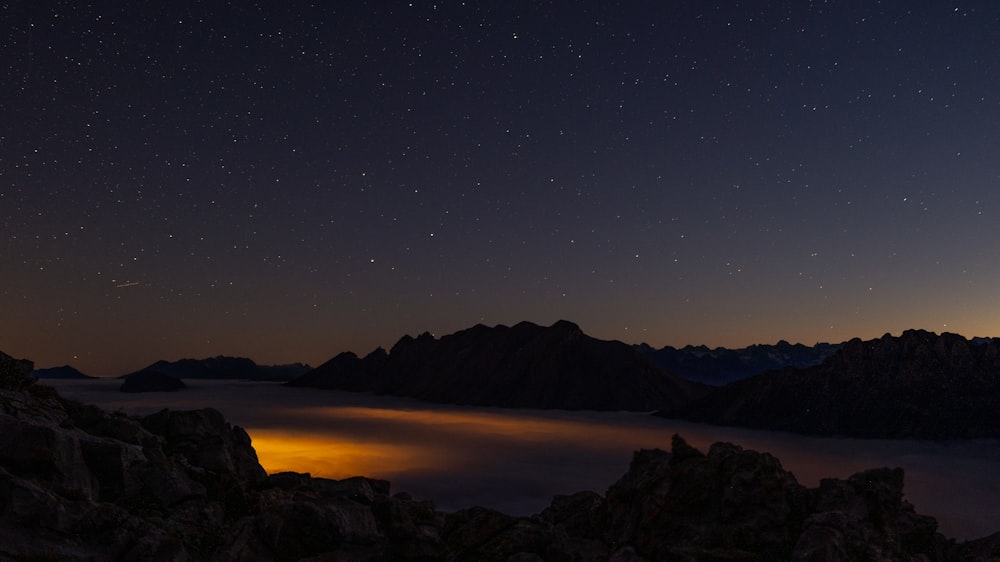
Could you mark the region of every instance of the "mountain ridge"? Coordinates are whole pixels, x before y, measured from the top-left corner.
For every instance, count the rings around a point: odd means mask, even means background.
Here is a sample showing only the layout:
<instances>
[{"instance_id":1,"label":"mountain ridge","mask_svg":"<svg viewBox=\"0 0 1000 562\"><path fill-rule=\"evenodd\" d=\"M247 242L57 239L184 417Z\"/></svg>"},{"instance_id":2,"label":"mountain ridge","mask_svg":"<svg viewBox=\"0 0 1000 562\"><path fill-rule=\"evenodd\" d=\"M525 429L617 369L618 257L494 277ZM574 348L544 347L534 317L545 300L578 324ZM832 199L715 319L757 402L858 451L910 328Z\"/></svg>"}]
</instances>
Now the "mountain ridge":
<instances>
[{"instance_id":1,"label":"mountain ridge","mask_svg":"<svg viewBox=\"0 0 1000 562\"><path fill-rule=\"evenodd\" d=\"M799 343L791 344L783 339L775 344L755 344L742 348L707 347L690 345L679 348L668 346L657 349L645 343L637 344L637 348L664 369L686 379L714 386L720 386L770 370L787 367L809 367L820 363L844 344L817 343L809 347Z\"/></svg>"},{"instance_id":2,"label":"mountain ridge","mask_svg":"<svg viewBox=\"0 0 1000 562\"><path fill-rule=\"evenodd\" d=\"M185 379L240 379L262 381L284 381L291 380L311 370L309 366L301 363L295 363L283 365L260 365L248 358L219 355L202 359L184 358L175 361L159 360L136 372L156 372L176 378ZM130 373L119 378L126 377L136 373Z\"/></svg>"},{"instance_id":3,"label":"mountain ridge","mask_svg":"<svg viewBox=\"0 0 1000 562\"><path fill-rule=\"evenodd\" d=\"M617 341L598 340L587 335L575 324L561 319L547 328L524 321L510 327L502 325L490 327L481 324L437 338L426 332L414 337L405 335L387 352L379 347L361 359L352 352L343 352L301 377L290 382L289 386L307 386L408 396L433 402L510 407L612 410L656 410L657 404L678 405L706 391L702 385L684 380L662 370L631 346Z\"/></svg>"},{"instance_id":4,"label":"mountain ridge","mask_svg":"<svg viewBox=\"0 0 1000 562\"><path fill-rule=\"evenodd\" d=\"M910 329L895 337L890 334L871 340L852 339L819 365L805 368L788 368L766 372L719 388L687 404L659 413L663 416L701 422L813 434L876 438L911 438L944 439L1000 437L1000 342L991 338L967 339L960 335L946 332L939 335L925 330Z\"/></svg>"},{"instance_id":5,"label":"mountain ridge","mask_svg":"<svg viewBox=\"0 0 1000 562\"><path fill-rule=\"evenodd\" d=\"M32 370L32 375L39 379L91 379L98 378L86 374L69 365Z\"/></svg>"}]
</instances>

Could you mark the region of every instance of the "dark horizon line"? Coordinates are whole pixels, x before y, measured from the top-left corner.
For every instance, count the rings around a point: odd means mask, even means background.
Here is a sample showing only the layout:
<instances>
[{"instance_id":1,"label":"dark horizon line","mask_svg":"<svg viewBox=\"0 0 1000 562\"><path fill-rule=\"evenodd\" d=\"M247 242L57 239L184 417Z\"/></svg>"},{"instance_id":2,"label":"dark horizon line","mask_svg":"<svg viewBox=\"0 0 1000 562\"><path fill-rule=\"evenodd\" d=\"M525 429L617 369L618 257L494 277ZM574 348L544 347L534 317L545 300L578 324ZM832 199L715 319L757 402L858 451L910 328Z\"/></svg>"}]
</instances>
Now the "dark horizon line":
<instances>
[{"instance_id":1,"label":"dark horizon line","mask_svg":"<svg viewBox=\"0 0 1000 562\"><path fill-rule=\"evenodd\" d=\"M47 367L35 367L32 371L70 367L94 378L117 378L143 370L159 362L175 363L186 360L203 361L216 358L239 359L247 359L254 362L259 368L280 367L301 364L312 369L316 367L305 361L297 361L269 364L263 364L250 357L234 355L229 355L222 353L199 358L189 357L183 357L176 359L158 358L138 369L115 375L94 375L79 370L71 364L54 365ZM664 349L668 347L679 350L691 347L704 347L712 351L723 350L736 351L758 346L776 346L783 342L792 346L801 345L807 347L815 347L821 345L841 345L854 339L864 339L859 337L852 337L840 342L816 342L810 345L799 342L790 342L783 338L773 343L757 343L739 347L716 346L712 347L702 344L688 344L679 347L667 344L657 348L645 342L633 343L621 342L631 346L640 346L647 345L655 350ZM959 336L968 341L973 341L979 339L996 339L996 336L973 336L969 337L959 333L946 331L938 332L921 328L910 328L899 331L899 335L911 331L924 331L938 336L949 333ZM360 358L365 356L352 350L343 350L334 354L331 359L340 353L350 352L357 354ZM897 337L891 332L886 332L881 336L869 339L878 339L887 335ZM511 327L505 324L497 324L488 328ZM564 320L558 320L548 327L562 322L573 322ZM441 338L428 331L420 333L430 333L436 340ZM416 337L409 334L405 334L395 341L406 337ZM372 352L383 346L377 346L367 353ZM450 333L455 333L470 328L464 328ZM620 340L602 340L606 341L622 341ZM32 358L24 358L33 362ZM521 322L535 323L527 321Z\"/></svg>"}]
</instances>

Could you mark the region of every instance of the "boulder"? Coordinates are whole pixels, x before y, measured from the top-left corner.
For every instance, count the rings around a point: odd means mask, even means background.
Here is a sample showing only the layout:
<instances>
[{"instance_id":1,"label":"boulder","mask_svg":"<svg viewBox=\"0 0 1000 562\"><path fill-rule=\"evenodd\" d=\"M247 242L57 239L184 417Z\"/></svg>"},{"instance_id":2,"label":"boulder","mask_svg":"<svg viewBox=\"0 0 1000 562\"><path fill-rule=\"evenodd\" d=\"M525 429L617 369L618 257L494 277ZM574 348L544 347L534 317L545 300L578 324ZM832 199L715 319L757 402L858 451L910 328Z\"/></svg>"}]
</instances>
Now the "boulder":
<instances>
[{"instance_id":1,"label":"boulder","mask_svg":"<svg viewBox=\"0 0 1000 562\"><path fill-rule=\"evenodd\" d=\"M675 436L674 447L680 456L657 450L640 451L635 454L628 473L608 490L609 542L632 545L644 556L651 559L677 559L697 552L705 558L722 557L732 560L776 560L786 558L795 543L807 505L806 489L769 454L746 450L725 442L713 445L707 455L695 455L687 444Z\"/></svg>"},{"instance_id":2,"label":"boulder","mask_svg":"<svg viewBox=\"0 0 1000 562\"><path fill-rule=\"evenodd\" d=\"M143 427L152 433L164 437L163 448L166 454L180 454L191 466L224 475L238 481L261 482L267 475L260 465L249 436L243 428L229 424L217 409L207 408L193 411L173 411L165 409L145 417L142 421Z\"/></svg>"},{"instance_id":3,"label":"boulder","mask_svg":"<svg viewBox=\"0 0 1000 562\"><path fill-rule=\"evenodd\" d=\"M814 493L814 512L804 521L804 528L795 545L795 560L808 561L895 560L913 559L924 553L934 552L943 546L936 533L937 525L933 518L916 514L912 506L903 500L903 470L898 468L892 469L883 468L870 470L854 475L846 480L825 479Z\"/></svg>"}]
</instances>

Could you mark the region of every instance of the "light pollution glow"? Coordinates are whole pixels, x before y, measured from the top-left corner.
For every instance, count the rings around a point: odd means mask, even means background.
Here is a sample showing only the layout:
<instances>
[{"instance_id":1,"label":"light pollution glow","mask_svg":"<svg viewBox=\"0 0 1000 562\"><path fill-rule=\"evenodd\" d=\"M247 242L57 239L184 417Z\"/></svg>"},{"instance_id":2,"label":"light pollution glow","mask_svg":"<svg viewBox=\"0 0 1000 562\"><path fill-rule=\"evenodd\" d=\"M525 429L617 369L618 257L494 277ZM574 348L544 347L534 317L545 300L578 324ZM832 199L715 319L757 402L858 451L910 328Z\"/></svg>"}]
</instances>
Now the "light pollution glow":
<instances>
[{"instance_id":1,"label":"light pollution glow","mask_svg":"<svg viewBox=\"0 0 1000 562\"><path fill-rule=\"evenodd\" d=\"M293 409L284 414L306 420L331 420L367 425L374 433L374 438L368 439L354 431L337 431L334 425L323 432L283 431L264 428L247 427L261 463L269 473L287 471L310 471L313 475L337 479L360 475L390 478L401 473L436 469L441 467L473 469L477 463L475 452L484 441L512 443L556 444L577 441L582 434L588 438L577 446L597 451L620 448L625 455L633 449L622 444L643 441L662 444L664 435L660 428L620 427L578 420L552 419L527 415L515 417L506 412L406 410L376 407L331 406ZM413 429L422 426L420 432L433 431L433 439L414 438ZM410 431L399 431L400 426L407 426ZM455 443L467 443L462 447L455 448Z\"/></svg>"}]
</instances>

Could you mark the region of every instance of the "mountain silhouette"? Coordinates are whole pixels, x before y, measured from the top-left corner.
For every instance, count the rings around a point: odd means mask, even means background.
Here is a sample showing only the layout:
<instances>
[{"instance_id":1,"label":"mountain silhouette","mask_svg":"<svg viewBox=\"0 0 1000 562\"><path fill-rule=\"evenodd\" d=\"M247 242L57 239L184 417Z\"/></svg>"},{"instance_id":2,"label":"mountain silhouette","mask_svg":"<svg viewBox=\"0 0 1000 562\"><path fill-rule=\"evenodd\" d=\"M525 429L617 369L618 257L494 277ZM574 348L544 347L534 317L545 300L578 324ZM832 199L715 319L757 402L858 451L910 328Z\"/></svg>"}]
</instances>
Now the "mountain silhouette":
<instances>
[{"instance_id":1,"label":"mountain silhouette","mask_svg":"<svg viewBox=\"0 0 1000 562\"><path fill-rule=\"evenodd\" d=\"M32 372L33 376L39 379L89 379L96 378L85 374L73 367L68 365L41 369L37 369Z\"/></svg>"},{"instance_id":2,"label":"mountain silhouette","mask_svg":"<svg viewBox=\"0 0 1000 562\"><path fill-rule=\"evenodd\" d=\"M757 344L742 348L710 348L703 345L678 348L667 346L657 349L644 343L635 346L660 367L685 379L715 386L720 386L767 371L789 367L810 367L820 363L835 352L843 344L818 343L811 347L782 340L775 344Z\"/></svg>"},{"instance_id":3,"label":"mountain silhouette","mask_svg":"<svg viewBox=\"0 0 1000 562\"><path fill-rule=\"evenodd\" d=\"M612 410L647 410L678 406L706 392L705 387L679 378L659 368L632 346L616 341L599 340L584 334L576 324L562 320L546 328L524 321L511 327L478 325L438 339L426 332L417 337L403 336L388 353L380 347L362 359L350 352L343 353L288 384L293 385L408 396L434 402L511 407Z\"/></svg>"},{"instance_id":4,"label":"mountain silhouette","mask_svg":"<svg viewBox=\"0 0 1000 562\"><path fill-rule=\"evenodd\" d=\"M938 439L1000 437L1000 342L992 339L969 340L957 334L909 330L897 337L887 334L880 338L865 341L855 338L845 343L836 353L819 365L803 369L789 368L765 373L729 384L689 403L660 413L665 416L703 422L815 434L881 438L915 438Z\"/></svg>"},{"instance_id":5,"label":"mountain silhouette","mask_svg":"<svg viewBox=\"0 0 1000 562\"><path fill-rule=\"evenodd\" d=\"M259 365L249 358L221 356L216 356L203 359L192 359L188 358L172 361L160 360L141 370L152 371L176 378L185 379L231 379L269 381L286 381L291 380L309 371L310 366L299 363L285 365L265 366Z\"/></svg>"}]
</instances>

